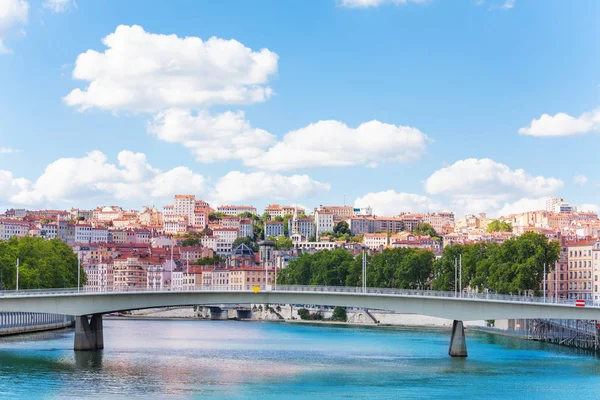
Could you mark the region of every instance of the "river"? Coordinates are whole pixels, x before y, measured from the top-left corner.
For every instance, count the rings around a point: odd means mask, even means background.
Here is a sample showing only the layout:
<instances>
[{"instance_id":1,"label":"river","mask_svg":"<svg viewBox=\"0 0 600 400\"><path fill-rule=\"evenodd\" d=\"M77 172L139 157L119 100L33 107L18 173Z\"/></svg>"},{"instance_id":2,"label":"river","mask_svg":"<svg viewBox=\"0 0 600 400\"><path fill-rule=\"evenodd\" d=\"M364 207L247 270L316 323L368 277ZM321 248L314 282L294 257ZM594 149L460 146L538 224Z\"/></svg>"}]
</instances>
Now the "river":
<instances>
[{"instance_id":1,"label":"river","mask_svg":"<svg viewBox=\"0 0 600 400\"><path fill-rule=\"evenodd\" d=\"M593 356L553 345L473 332L467 334L469 359L454 359L447 356L450 331L410 328L376 328L280 323L184 320L104 320L105 351L99 352L73 352L73 330L66 330L0 338L0 399L30 399L89 398L116 399L208 398L221 399L357 399L442 398L447 399L484 398L528 399L559 398L600 399L600 360Z\"/></svg>"}]
</instances>

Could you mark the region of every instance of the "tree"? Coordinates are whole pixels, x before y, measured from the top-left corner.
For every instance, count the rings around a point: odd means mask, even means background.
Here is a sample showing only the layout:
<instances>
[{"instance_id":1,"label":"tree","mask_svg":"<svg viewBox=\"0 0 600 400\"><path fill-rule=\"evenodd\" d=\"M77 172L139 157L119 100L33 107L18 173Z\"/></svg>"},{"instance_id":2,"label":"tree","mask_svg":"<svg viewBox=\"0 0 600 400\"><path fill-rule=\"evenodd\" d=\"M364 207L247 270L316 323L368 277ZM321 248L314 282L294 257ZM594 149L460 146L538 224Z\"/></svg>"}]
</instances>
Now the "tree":
<instances>
[{"instance_id":1,"label":"tree","mask_svg":"<svg viewBox=\"0 0 600 400\"><path fill-rule=\"evenodd\" d=\"M513 228L511 223L503 221L498 220L494 220L487 225L486 231L489 232L512 232Z\"/></svg>"},{"instance_id":2,"label":"tree","mask_svg":"<svg viewBox=\"0 0 600 400\"><path fill-rule=\"evenodd\" d=\"M77 287L77 256L69 246L58 239L46 240L42 238L25 237L20 238L13 237L6 241L0 241L0 268L2 272L2 288L13 290L16 286L16 260L19 259L19 289ZM86 284L86 276L82 266L80 270L81 285Z\"/></svg>"},{"instance_id":3,"label":"tree","mask_svg":"<svg viewBox=\"0 0 600 400\"><path fill-rule=\"evenodd\" d=\"M435 262L433 287L438 290L454 290L455 261L462 257L462 286L458 290L469 287L473 290L479 291L490 290L494 292L505 294L517 294L531 291L538 292L543 279L543 265L547 264L547 272L551 272L560 252L560 247L557 241L549 242L545 235L529 232L518 237L509 239L500 245L496 243L477 243L466 245L447 246L441 258Z\"/></svg>"},{"instance_id":4,"label":"tree","mask_svg":"<svg viewBox=\"0 0 600 400\"><path fill-rule=\"evenodd\" d=\"M416 235L422 236L437 237L438 237L437 233L433 227L428 223L418 223L414 228L412 232Z\"/></svg>"},{"instance_id":5,"label":"tree","mask_svg":"<svg viewBox=\"0 0 600 400\"><path fill-rule=\"evenodd\" d=\"M239 245L244 244L254 251L254 252L258 251L257 243L248 237L242 236L244 237L239 237L233 241L232 245L232 249L236 249Z\"/></svg>"},{"instance_id":6,"label":"tree","mask_svg":"<svg viewBox=\"0 0 600 400\"><path fill-rule=\"evenodd\" d=\"M345 308L338 306L337 305L334 309L331 319L331 321L347 322L347 314Z\"/></svg>"},{"instance_id":7,"label":"tree","mask_svg":"<svg viewBox=\"0 0 600 400\"><path fill-rule=\"evenodd\" d=\"M195 265L214 265L225 261L221 256L217 255L216 255L212 257L206 257L198 259L194 264Z\"/></svg>"},{"instance_id":8,"label":"tree","mask_svg":"<svg viewBox=\"0 0 600 400\"><path fill-rule=\"evenodd\" d=\"M262 220L264 222L269 221L271 220L271 216L268 212L264 212L262 215L261 221Z\"/></svg>"},{"instance_id":9,"label":"tree","mask_svg":"<svg viewBox=\"0 0 600 400\"><path fill-rule=\"evenodd\" d=\"M293 243L291 239L283 235L280 235L276 237L272 236L269 236L268 240L274 241L275 245L275 250L289 250L293 247Z\"/></svg>"},{"instance_id":10,"label":"tree","mask_svg":"<svg viewBox=\"0 0 600 400\"><path fill-rule=\"evenodd\" d=\"M222 219L226 214L223 212L212 212L210 213L209 214L209 221L212 222Z\"/></svg>"},{"instance_id":11,"label":"tree","mask_svg":"<svg viewBox=\"0 0 600 400\"><path fill-rule=\"evenodd\" d=\"M345 221L339 221L334 227L334 234L339 235L348 234L349 236L351 232L350 229L349 224Z\"/></svg>"},{"instance_id":12,"label":"tree","mask_svg":"<svg viewBox=\"0 0 600 400\"><path fill-rule=\"evenodd\" d=\"M284 216L282 222L283 222L284 234L285 236L289 236L290 235L289 228L289 223L288 221L293 218L293 215L289 215L289 214Z\"/></svg>"}]
</instances>

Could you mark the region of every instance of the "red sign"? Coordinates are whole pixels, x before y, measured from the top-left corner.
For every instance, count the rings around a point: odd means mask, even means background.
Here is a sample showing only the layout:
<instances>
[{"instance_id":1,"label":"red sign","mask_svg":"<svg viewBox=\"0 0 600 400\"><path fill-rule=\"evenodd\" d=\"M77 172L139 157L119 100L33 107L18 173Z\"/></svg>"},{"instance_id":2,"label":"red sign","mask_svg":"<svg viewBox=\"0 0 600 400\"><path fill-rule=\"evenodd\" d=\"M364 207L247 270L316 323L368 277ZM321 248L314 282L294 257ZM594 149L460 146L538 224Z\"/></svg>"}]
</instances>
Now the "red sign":
<instances>
[{"instance_id":1,"label":"red sign","mask_svg":"<svg viewBox=\"0 0 600 400\"><path fill-rule=\"evenodd\" d=\"M579 307L585 307L586 303L585 304L585 300L576 300L576 306Z\"/></svg>"}]
</instances>

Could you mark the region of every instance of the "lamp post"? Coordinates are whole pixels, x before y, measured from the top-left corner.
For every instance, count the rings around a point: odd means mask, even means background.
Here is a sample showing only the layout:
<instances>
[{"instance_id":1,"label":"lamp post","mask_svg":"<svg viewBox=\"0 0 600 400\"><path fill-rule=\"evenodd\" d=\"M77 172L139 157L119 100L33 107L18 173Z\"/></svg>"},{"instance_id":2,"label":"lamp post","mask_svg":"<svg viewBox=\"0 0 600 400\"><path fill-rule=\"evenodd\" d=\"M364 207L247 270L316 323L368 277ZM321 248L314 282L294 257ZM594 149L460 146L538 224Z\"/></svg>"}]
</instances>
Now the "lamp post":
<instances>
[{"instance_id":1,"label":"lamp post","mask_svg":"<svg viewBox=\"0 0 600 400\"><path fill-rule=\"evenodd\" d=\"M543 294L544 304L546 301L546 281L547 277L546 272L546 263L544 263L543 268L544 268L543 277Z\"/></svg>"},{"instance_id":2,"label":"lamp post","mask_svg":"<svg viewBox=\"0 0 600 400\"><path fill-rule=\"evenodd\" d=\"M363 293L366 293L366 276L367 278L366 269L366 248L367 247L363 246L362 261L362 279Z\"/></svg>"},{"instance_id":3,"label":"lamp post","mask_svg":"<svg viewBox=\"0 0 600 400\"><path fill-rule=\"evenodd\" d=\"M19 258L17 258L16 267L16 273L17 271L16 278L16 291L20 290L19 289Z\"/></svg>"},{"instance_id":4,"label":"lamp post","mask_svg":"<svg viewBox=\"0 0 600 400\"><path fill-rule=\"evenodd\" d=\"M459 254L459 280L460 294L461 299L462 297L462 254L463 253Z\"/></svg>"},{"instance_id":5,"label":"lamp post","mask_svg":"<svg viewBox=\"0 0 600 400\"><path fill-rule=\"evenodd\" d=\"M77 284L77 291L79 294L80 288L80 255L80 251L78 251L78 266L77 271L78 275Z\"/></svg>"}]
</instances>

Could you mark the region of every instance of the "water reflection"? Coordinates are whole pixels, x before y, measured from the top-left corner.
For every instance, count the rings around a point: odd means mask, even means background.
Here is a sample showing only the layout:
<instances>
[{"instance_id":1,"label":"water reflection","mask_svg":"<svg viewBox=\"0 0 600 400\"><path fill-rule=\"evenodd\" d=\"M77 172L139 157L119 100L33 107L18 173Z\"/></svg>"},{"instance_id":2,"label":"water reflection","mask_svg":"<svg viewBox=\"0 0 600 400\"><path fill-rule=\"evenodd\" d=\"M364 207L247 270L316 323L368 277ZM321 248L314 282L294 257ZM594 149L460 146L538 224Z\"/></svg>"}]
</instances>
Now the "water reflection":
<instances>
[{"instance_id":1,"label":"water reflection","mask_svg":"<svg viewBox=\"0 0 600 400\"><path fill-rule=\"evenodd\" d=\"M74 351L75 365L76 369L88 370L90 369L94 370L98 370L102 369L103 365L103 350L97 350L95 351Z\"/></svg>"},{"instance_id":2,"label":"water reflection","mask_svg":"<svg viewBox=\"0 0 600 400\"><path fill-rule=\"evenodd\" d=\"M80 398L83 392L87 398L235 398L288 399L321 398L333 399L362 398L505 398L562 398L578 393L578 400L600 391L600 369L595 358L545 343L526 342L511 338L472 332L468 332L469 359L454 359L447 356L450 331L429 329L363 328L333 326L213 321L106 320L104 326L106 349L99 351L73 352L73 331L48 333L44 336L14 338L0 341L0 398ZM579 392L582 387L587 389L582 397Z\"/></svg>"}]
</instances>

